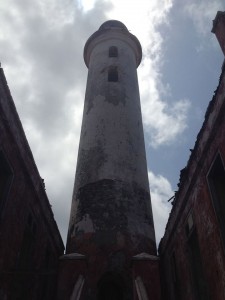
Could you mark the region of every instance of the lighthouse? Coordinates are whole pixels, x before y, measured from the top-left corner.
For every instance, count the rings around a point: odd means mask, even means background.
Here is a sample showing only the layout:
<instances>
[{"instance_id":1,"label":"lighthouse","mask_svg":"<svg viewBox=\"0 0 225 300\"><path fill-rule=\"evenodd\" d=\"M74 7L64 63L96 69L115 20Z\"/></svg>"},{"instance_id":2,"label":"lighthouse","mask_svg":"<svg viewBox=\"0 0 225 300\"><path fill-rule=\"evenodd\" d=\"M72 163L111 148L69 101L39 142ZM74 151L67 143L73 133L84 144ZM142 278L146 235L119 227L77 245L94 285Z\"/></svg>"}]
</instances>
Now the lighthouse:
<instances>
[{"instance_id":1,"label":"lighthouse","mask_svg":"<svg viewBox=\"0 0 225 300\"><path fill-rule=\"evenodd\" d=\"M149 187L144 139L137 72L142 56L142 49L139 41L134 35L130 33L124 24L114 19L103 23L100 27L87 41L84 48L84 60L88 70L88 74L81 132L76 171L67 240L66 253L63 259L73 261L74 265L79 264L79 268L74 267L74 287L70 294L76 293L78 299L147 299L148 289L151 284L156 288L158 262ZM155 278L152 282L147 284L149 278ZM146 272L150 274L146 276Z\"/></svg>"}]
</instances>

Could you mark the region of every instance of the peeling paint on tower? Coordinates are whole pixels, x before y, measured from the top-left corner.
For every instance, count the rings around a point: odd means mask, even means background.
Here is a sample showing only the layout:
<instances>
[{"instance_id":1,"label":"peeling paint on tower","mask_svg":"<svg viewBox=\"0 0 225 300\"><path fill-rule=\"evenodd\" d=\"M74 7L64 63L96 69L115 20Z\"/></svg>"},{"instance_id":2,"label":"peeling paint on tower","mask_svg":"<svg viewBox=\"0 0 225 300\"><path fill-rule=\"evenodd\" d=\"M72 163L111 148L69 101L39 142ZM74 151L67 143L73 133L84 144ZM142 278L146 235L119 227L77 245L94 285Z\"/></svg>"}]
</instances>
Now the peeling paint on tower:
<instances>
[{"instance_id":1,"label":"peeling paint on tower","mask_svg":"<svg viewBox=\"0 0 225 300\"><path fill-rule=\"evenodd\" d=\"M157 254L148 178L138 83L136 67L141 63L142 51L141 46L137 38L131 34L120 21L107 21L88 40L84 49L84 60L89 70L88 75L80 141L73 195L66 251L66 256L76 252L86 256L88 265L85 288L81 299L96 299L97 294L105 293L107 289L103 287L114 283L118 289L117 293L124 293L124 299L135 299L135 289L133 294L134 280L132 270L136 266L137 261L132 262L132 257L141 253L145 253L155 258ZM157 269L158 259L153 261L147 260L153 268L148 274ZM134 273L141 278L138 282L146 282L145 274ZM157 294L159 300L159 288L155 293Z\"/></svg>"}]
</instances>

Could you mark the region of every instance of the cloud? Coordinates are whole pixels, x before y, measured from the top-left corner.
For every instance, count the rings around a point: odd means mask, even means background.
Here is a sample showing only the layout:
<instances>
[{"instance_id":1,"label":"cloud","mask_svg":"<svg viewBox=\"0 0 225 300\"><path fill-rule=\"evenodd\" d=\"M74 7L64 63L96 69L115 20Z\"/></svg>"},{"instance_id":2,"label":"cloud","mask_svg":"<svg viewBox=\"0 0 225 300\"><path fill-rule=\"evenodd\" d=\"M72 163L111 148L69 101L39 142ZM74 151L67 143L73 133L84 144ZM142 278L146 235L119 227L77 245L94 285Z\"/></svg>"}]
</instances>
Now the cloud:
<instances>
[{"instance_id":1,"label":"cloud","mask_svg":"<svg viewBox=\"0 0 225 300\"><path fill-rule=\"evenodd\" d=\"M138 70L140 90L144 127L147 134L149 144L154 147L158 147L163 144L172 144L187 127L187 118L191 102L187 99L173 99L172 103L168 104L166 100L169 89L168 84L162 82L161 69L164 60L163 53L163 38L158 28L163 24L169 24L168 14L173 6L173 0L168 0L152 1L140 0L138 6L135 2L114 0L114 9L108 13L108 16L118 18L124 22L129 30L138 37L142 45L143 53L143 60Z\"/></svg>"},{"instance_id":2,"label":"cloud","mask_svg":"<svg viewBox=\"0 0 225 300\"><path fill-rule=\"evenodd\" d=\"M190 101L187 99L182 99L176 102L168 103L162 100L163 95L167 89L169 94L169 86L166 86L164 91L160 91L161 87L160 76L157 71L149 66L153 63L147 59L143 68L142 72L140 75L141 78L145 77L145 80L140 80L143 118L144 123L146 132L149 137L149 142L152 146L156 148L163 144L170 144L174 142L178 137L187 127L187 116L189 111L190 105ZM153 69L152 70L151 74L149 74L149 69Z\"/></svg>"},{"instance_id":3,"label":"cloud","mask_svg":"<svg viewBox=\"0 0 225 300\"><path fill-rule=\"evenodd\" d=\"M144 60L140 67L139 74L140 90L142 105L143 119L146 131L149 137L149 143L155 148L163 144L172 144L187 127L187 118L190 107L190 103L189 99L182 99L174 102L175 99L169 103L165 100L170 94L170 88L168 84L163 84L161 77L161 67L163 63L162 44L162 37L159 32L155 31L154 32L155 37L151 40L156 42L152 44L147 44L144 50Z\"/></svg>"},{"instance_id":4,"label":"cloud","mask_svg":"<svg viewBox=\"0 0 225 300\"><path fill-rule=\"evenodd\" d=\"M87 70L83 60L83 48L87 39L99 26L106 19L105 12L111 8L111 4L104 1L96 1L94 8L87 11L76 1L64 0L32 1L22 0L18 1L10 0L0 2L0 25L1 29L0 40L0 56L11 91L37 164L41 175L45 180L47 192L59 227L64 238L66 237L76 162L86 82Z\"/></svg>"},{"instance_id":5,"label":"cloud","mask_svg":"<svg viewBox=\"0 0 225 300\"><path fill-rule=\"evenodd\" d=\"M189 16L187 17L191 18L199 34L204 36L208 34L211 31L212 27L212 21L215 17L216 12L219 10L225 10L225 5L223 0L202 0L194 1L192 0L187 2L184 6L184 12Z\"/></svg>"},{"instance_id":6,"label":"cloud","mask_svg":"<svg viewBox=\"0 0 225 300\"><path fill-rule=\"evenodd\" d=\"M163 237L169 213L171 209L171 205L168 201L174 194L170 183L166 178L161 175L155 175L153 172L149 171L148 174L150 184L150 188L151 198L155 228L156 237L157 245L159 244L161 238Z\"/></svg>"},{"instance_id":7,"label":"cloud","mask_svg":"<svg viewBox=\"0 0 225 300\"><path fill-rule=\"evenodd\" d=\"M126 24L129 30L139 38L143 48L143 60L139 70L139 79L145 129L151 144L155 147L174 141L186 128L186 121L189 105L188 100L176 100L169 106L165 100L166 94L169 90L168 84L163 84L161 78L161 67L163 63L163 39L158 29L158 25L168 23L168 14L173 5L173 0L141 0L137 3L133 1L120 0L108 1L98 0L89 2L78 0L41 0L37 1L23 0L9 0L0 2L0 57L9 85L41 175L45 179L47 192L50 198L58 225L64 238L66 237L79 138L87 73L83 60L83 47L88 37L107 19L119 19ZM162 207L159 200L159 212Z\"/></svg>"}]
</instances>

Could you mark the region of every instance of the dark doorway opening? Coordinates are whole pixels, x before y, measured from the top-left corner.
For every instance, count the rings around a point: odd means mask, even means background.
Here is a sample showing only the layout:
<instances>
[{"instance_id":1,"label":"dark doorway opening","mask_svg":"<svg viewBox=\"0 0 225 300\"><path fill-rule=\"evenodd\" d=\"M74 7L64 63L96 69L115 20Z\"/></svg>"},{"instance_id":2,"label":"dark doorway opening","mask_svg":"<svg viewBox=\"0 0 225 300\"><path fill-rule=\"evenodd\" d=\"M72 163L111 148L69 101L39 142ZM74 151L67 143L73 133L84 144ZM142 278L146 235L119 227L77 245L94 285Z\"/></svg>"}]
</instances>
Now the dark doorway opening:
<instances>
[{"instance_id":1,"label":"dark doorway opening","mask_svg":"<svg viewBox=\"0 0 225 300\"><path fill-rule=\"evenodd\" d=\"M111 272L107 272L109 273L104 274L100 280L98 284L98 295L97 299L100 300L123 300L124 298L124 287L123 280L121 276L121 275Z\"/></svg>"}]
</instances>

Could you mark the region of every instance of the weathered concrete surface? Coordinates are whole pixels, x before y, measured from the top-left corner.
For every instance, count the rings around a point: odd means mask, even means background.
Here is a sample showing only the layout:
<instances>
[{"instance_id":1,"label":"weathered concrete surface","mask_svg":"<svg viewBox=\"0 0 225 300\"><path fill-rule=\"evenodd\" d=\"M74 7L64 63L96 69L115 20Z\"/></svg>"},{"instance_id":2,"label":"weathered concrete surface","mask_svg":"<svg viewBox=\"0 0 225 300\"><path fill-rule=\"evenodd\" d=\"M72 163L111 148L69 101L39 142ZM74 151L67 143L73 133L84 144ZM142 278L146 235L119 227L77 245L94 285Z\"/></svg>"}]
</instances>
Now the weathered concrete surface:
<instances>
[{"instance_id":1,"label":"weathered concrete surface","mask_svg":"<svg viewBox=\"0 0 225 300\"><path fill-rule=\"evenodd\" d=\"M83 253L87 254L88 264L88 270L86 278L87 281L85 287L87 290L83 299L94 299L97 292L97 286L100 279L106 272L113 272L124 278L124 293L126 293L126 299L133 299L132 297L131 260L132 254L147 251L156 255L155 243L153 241L154 236L151 211L149 208L150 201L149 194L144 190L135 185L128 184L120 181L106 179L97 182L88 184L79 190L77 202L79 201L75 226L71 228L70 237L71 235L70 244L67 244L67 251Z\"/></svg>"},{"instance_id":2,"label":"weathered concrete surface","mask_svg":"<svg viewBox=\"0 0 225 300\"><path fill-rule=\"evenodd\" d=\"M101 222L107 224L105 217L97 212L96 208L101 204L106 217L112 215L112 210L103 203L112 201L110 205L114 208L119 205L122 210L122 201L124 206L123 213L126 217L126 227L124 224L122 229L127 231L129 236L135 235L138 227L142 229L142 237L146 236L146 241L150 239L155 244L154 229L151 208L143 132L137 76L136 70L137 62L141 55L139 41L123 28L115 28L111 29L101 29L89 39L85 48L85 59L89 69L81 134L77 166L70 220L67 248L67 253L75 250L77 245L72 246L76 229L78 233L77 238L81 235L78 226L94 227L96 232L99 225L95 222ZM105 201L99 196L97 202L88 209L88 205L91 203L92 193L85 193L81 201L81 191L91 183L96 183L94 192L99 194L98 187L102 193L101 182L107 179L112 183L117 182L112 191L104 191ZM139 205L141 196L134 193L135 186L146 195L143 199L142 207L147 208L147 218L143 215L134 218L135 213L134 209ZM111 66L116 66L118 71L118 82L108 82L108 71ZM116 46L118 50L118 57L108 57L109 46ZM129 196L120 198L120 205L117 199L123 188ZM111 222L120 225L119 217ZM154 251L152 247L144 252ZM137 220L135 225L130 220ZM105 228L105 235L109 234ZM96 216L92 219L95 210Z\"/></svg>"},{"instance_id":3,"label":"weathered concrete surface","mask_svg":"<svg viewBox=\"0 0 225 300\"><path fill-rule=\"evenodd\" d=\"M128 248L130 253L134 253L150 251L152 254L156 254L155 244L153 243L154 237L153 224L153 220L150 207L150 196L146 191L135 184L127 183L117 180L105 179L95 183L91 183L81 188L77 194L78 208L76 214L76 221L75 225L71 227L69 235L71 235L70 244L67 244L67 249L70 253L75 252L85 253L90 255L95 252L94 248L100 248L104 252L111 252L120 249Z\"/></svg>"},{"instance_id":4,"label":"weathered concrete surface","mask_svg":"<svg viewBox=\"0 0 225 300\"><path fill-rule=\"evenodd\" d=\"M83 186L88 183L107 178L124 180L130 182L134 181L147 190L149 190L148 183L144 142L138 85L137 78L135 57L133 52L124 41L114 39L101 42L96 45L91 54L86 92L82 127L75 183L75 193L77 188ZM119 79L118 82L108 82L108 70L111 65L117 66ZM117 45L119 54L118 58L108 58L108 50L111 45Z\"/></svg>"},{"instance_id":5,"label":"weathered concrete surface","mask_svg":"<svg viewBox=\"0 0 225 300\"><path fill-rule=\"evenodd\" d=\"M84 54L85 63L89 68L79 149L68 235L66 253L78 252L87 255L88 267L86 282L86 293L82 299L96 299L99 283L108 274L117 282L116 278L123 278L123 292L118 285L118 293L124 292L124 299L133 299L131 260L132 256L143 251L156 256L156 249L154 228L149 189L139 92L136 68L140 63L142 54L140 44L136 37L131 34L121 22L111 21L103 24L98 31L91 36L85 45ZM108 80L108 73L112 67L116 70L118 81L112 82ZM118 48L118 57L109 57L109 49L112 45ZM105 286L99 291L104 294ZM106 285L111 285L107 280Z\"/></svg>"}]
</instances>

